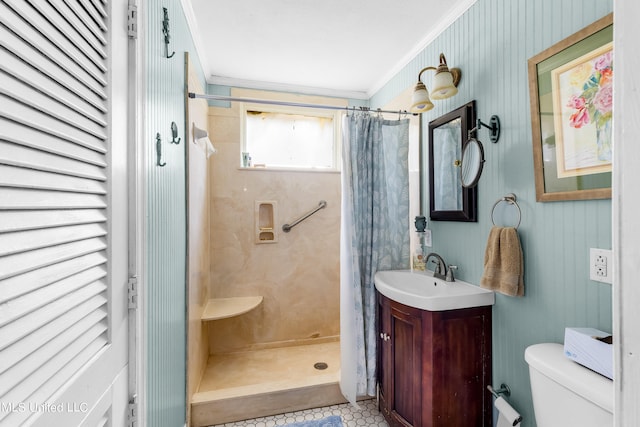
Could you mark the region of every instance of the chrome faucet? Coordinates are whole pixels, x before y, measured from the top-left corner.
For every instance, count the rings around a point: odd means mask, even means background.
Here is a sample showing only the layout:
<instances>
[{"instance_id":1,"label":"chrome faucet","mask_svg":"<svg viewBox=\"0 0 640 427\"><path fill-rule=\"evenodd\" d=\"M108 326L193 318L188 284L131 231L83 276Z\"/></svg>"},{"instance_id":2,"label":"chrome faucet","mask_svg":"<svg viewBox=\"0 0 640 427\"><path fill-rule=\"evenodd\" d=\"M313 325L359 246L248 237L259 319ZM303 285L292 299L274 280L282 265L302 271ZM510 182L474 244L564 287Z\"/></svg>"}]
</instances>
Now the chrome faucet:
<instances>
[{"instance_id":1,"label":"chrome faucet","mask_svg":"<svg viewBox=\"0 0 640 427\"><path fill-rule=\"evenodd\" d=\"M441 256L436 253L429 253L425 259L425 266L427 266L431 257L435 258L434 263L436 263L436 266L433 272L434 277L450 282L455 281L453 273L453 269L457 269L457 266L452 265L448 266L447 265Z\"/></svg>"},{"instance_id":2,"label":"chrome faucet","mask_svg":"<svg viewBox=\"0 0 640 427\"><path fill-rule=\"evenodd\" d=\"M428 266L430 258L435 258L436 267L433 271L434 277L445 280L446 265L442 257L436 253L429 253L425 260L425 266Z\"/></svg>"}]
</instances>

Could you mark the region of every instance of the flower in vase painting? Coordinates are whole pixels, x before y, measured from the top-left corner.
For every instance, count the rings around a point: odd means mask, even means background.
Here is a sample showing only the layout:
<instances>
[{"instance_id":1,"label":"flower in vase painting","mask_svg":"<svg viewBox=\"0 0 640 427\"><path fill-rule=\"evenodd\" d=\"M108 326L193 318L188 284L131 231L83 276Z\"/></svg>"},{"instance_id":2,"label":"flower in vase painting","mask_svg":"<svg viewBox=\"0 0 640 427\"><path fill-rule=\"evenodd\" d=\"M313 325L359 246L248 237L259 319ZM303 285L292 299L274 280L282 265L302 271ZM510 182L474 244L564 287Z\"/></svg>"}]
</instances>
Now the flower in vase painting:
<instances>
[{"instance_id":1,"label":"flower in vase painting","mask_svg":"<svg viewBox=\"0 0 640 427\"><path fill-rule=\"evenodd\" d=\"M612 52L608 51L591 61L582 64L574 69L570 78L571 85L580 89L571 96L566 106L574 110L569 119L569 126L578 129L587 124L594 122L597 128L602 128L612 119L612 104L613 94L612 81L613 75Z\"/></svg>"}]
</instances>

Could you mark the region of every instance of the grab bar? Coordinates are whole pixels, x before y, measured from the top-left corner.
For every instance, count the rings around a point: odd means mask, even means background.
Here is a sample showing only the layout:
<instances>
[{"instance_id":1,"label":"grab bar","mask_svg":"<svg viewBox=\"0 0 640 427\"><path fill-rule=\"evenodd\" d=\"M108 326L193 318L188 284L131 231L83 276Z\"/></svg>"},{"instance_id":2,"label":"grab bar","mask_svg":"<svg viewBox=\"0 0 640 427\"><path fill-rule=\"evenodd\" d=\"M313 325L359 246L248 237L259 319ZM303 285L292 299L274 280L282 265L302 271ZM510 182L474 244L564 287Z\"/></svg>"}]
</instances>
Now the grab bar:
<instances>
[{"instance_id":1,"label":"grab bar","mask_svg":"<svg viewBox=\"0 0 640 427\"><path fill-rule=\"evenodd\" d=\"M292 223L290 224L283 224L282 229L284 232L288 232L295 226L315 213L321 209L325 208L327 206L327 202L323 200L321 200L316 208L299 218Z\"/></svg>"}]
</instances>

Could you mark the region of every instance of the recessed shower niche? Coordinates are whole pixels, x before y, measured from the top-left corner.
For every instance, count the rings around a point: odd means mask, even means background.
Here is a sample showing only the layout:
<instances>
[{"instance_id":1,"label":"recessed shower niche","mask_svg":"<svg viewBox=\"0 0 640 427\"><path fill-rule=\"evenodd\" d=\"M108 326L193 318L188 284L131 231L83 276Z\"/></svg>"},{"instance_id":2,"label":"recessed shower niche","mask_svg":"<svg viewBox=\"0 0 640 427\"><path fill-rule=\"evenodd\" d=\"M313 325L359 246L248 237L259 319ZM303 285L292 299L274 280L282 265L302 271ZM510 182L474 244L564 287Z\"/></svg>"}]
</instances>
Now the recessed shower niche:
<instances>
[{"instance_id":1,"label":"recessed shower niche","mask_svg":"<svg viewBox=\"0 0 640 427\"><path fill-rule=\"evenodd\" d=\"M270 243L276 243L278 239L278 235L276 230L275 223L277 216L277 201L255 201L255 244Z\"/></svg>"}]
</instances>

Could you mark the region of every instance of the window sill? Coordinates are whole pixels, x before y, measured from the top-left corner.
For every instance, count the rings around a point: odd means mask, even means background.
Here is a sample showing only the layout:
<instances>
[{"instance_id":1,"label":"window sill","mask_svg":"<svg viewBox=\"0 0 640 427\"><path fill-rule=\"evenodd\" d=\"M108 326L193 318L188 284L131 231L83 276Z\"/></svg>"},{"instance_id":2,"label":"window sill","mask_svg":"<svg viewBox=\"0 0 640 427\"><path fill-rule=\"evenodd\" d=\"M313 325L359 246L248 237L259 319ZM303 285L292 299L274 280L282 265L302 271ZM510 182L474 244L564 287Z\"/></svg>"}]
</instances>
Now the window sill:
<instances>
[{"instance_id":1,"label":"window sill","mask_svg":"<svg viewBox=\"0 0 640 427\"><path fill-rule=\"evenodd\" d=\"M321 173L340 173L340 170L336 169L330 169L298 168L272 167L238 167L238 170L245 171L256 171L279 172L298 172Z\"/></svg>"}]
</instances>

